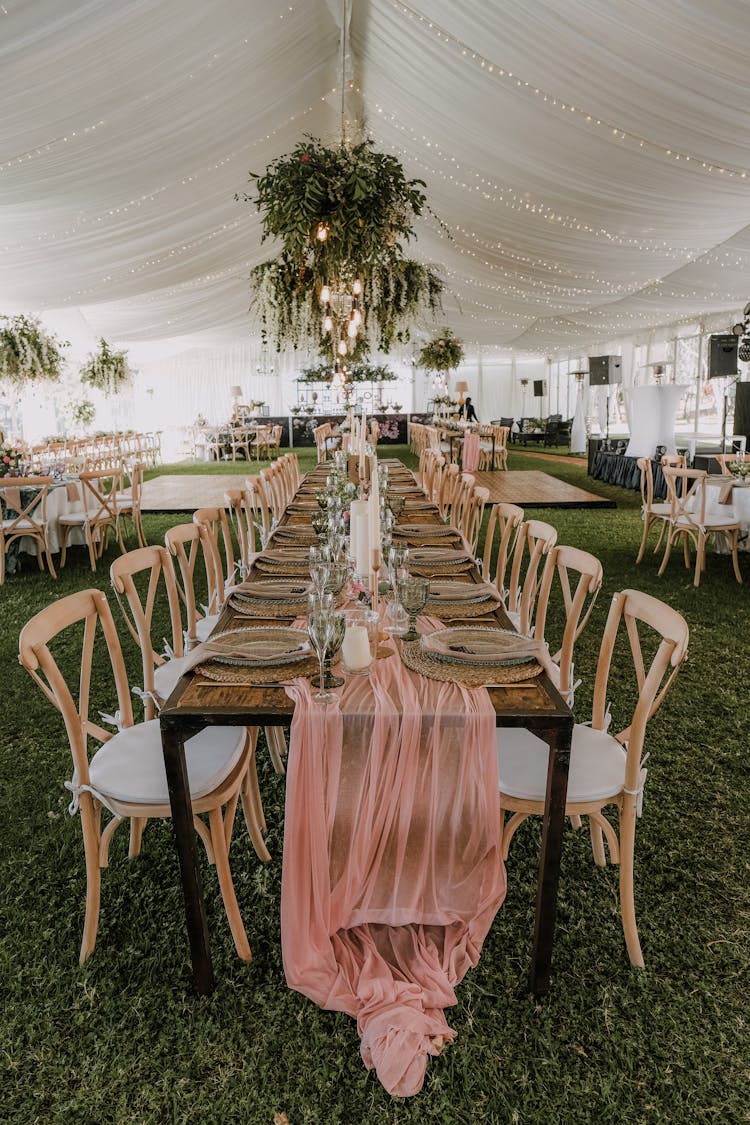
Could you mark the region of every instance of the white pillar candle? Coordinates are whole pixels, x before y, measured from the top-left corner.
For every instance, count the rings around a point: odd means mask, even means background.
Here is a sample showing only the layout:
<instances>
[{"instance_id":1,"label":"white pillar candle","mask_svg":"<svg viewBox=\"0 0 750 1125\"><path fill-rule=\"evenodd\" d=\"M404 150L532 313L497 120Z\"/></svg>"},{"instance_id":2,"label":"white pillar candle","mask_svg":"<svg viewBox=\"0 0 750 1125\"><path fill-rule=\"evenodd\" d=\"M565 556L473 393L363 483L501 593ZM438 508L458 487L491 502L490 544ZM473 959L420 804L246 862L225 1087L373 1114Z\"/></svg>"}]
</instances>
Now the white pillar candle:
<instances>
[{"instance_id":1,"label":"white pillar candle","mask_svg":"<svg viewBox=\"0 0 750 1125\"><path fill-rule=\"evenodd\" d=\"M366 625L353 624L346 627L342 648L342 657L347 669L352 672L361 671L369 668L372 660L371 656L369 635Z\"/></svg>"},{"instance_id":2,"label":"white pillar candle","mask_svg":"<svg viewBox=\"0 0 750 1125\"><path fill-rule=\"evenodd\" d=\"M352 500L350 507L350 519L351 553L355 560L357 575L369 575L370 570L369 519L369 508L367 500Z\"/></svg>"},{"instance_id":3,"label":"white pillar candle","mask_svg":"<svg viewBox=\"0 0 750 1125\"><path fill-rule=\"evenodd\" d=\"M380 508L379 485L376 454L370 457L370 476L371 488L369 502L369 543L371 552L380 551Z\"/></svg>"}]
</instances>

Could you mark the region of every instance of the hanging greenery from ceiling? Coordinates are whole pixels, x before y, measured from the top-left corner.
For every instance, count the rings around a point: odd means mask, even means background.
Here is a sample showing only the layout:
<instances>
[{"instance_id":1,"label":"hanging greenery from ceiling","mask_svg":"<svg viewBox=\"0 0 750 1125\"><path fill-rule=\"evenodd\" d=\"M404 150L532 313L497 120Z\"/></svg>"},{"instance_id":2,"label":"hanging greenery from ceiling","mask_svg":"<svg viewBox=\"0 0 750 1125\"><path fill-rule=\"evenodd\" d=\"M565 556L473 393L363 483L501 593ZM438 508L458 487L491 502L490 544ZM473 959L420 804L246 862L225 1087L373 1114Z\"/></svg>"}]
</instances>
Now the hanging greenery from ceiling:
<instances>
[{"instance_id":1,"label":"hanging greenery from ceiling","mask_svg":"<svg viewBox=\"0 0 750 1125\"><path fill-rule=\"evenodd\" d=\"M374 150L372 139L350 146L327 147L314 137L305 137L290 154L273 161L263 174L251 174L255 192L236 197L255 204L262 217L263 237L281 240L280 254L252 269L253 305L260 318L265 336L279 348L314 345L324 357L335 358L337 340L332 332L324 333L320 296L324 284L349 288L357 278L361 281L362 330L350 350L348 360L359 360L373 348L387 352L394 343L408 340L410 322L425 309L434 314L441 310L442 281L432 269L405 256L403 244L414 236L413 223L426 206L423 180L408 180L398 159Z\"/></svg>"},{"instance_id":2,"label":"hanging greenery from ceiling","mask_svg":"<svg viewBox=\"0 0 750 1125\"><path fill-rule=\"evenodd\" d=\"M417 360L418 365L432 371L446 372L457 368L463 360L464 356L462 341L453 334L452 330L446 327L430 341L422 347Z\"/></svg>"},{"instance_id":3,"label":"hanging greenery from ceiling","mask_svg":"<svg viewBox=\"0 0 750 1125\"><path fill-rule=\"evenodd\" d=\"M59 382L65 360L61 350L69 345L44 329L37 318L24 315L0 317L3 323L0 327L0 378L17 387L36 382Z\"/></svg>"},{"instance_id":4,"label":"hanging greenery from ceiling","mask_svg":"<svg viewBox=\"0 0 750 1125\"><path fill-rule=\"evenodd\" d=\"M399 377L386 366L382 365L372 365L365 362L357 362L346 365L346 383L382 382L396 381ZM325 362L317 366L304 369L297 382L308 383L331 382L334 375L334 368L333 364Z\"/></svg>"},{"instance_id":5,"label":"hanging greenery from ceiling","mask_svg":"<svg viewBox=\"0 0 750 1125\"><path fill-rule=\"evenodd\" d=\"M98 351L90 354L80 372L81 383L99 390L107 396L115 395L123 390L131 380L133 373L127 362L127 353L123 351L113 351L105 339L101 337Z\"/></svg>"}]
</instances>

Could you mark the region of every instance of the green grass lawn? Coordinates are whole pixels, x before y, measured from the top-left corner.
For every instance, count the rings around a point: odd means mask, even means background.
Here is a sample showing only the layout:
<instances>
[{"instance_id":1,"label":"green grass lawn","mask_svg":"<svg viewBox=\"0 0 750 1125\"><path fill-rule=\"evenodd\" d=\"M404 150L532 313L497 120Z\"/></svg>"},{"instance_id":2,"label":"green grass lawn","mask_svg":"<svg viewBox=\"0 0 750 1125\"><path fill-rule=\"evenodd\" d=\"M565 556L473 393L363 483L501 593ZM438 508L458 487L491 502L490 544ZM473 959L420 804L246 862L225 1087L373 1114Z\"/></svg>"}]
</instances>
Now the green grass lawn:
<instances>
[{"instance_id":1,"label":"green grass lawn","mask_svg":"<svg viewBox=\"0 0 750 1125\"><path fill-rule=\"evenodd\" d=\"M690 658L649 732L649 778L636 843L636 902L646 970L629 968L617 910L617 869L594 867L586 830L566 833L551 992L537 1001L526 988L540 835L538 823L525 823L514 839L508 866L508 894L488 936L479 964L458 988L458 1005L447 1013L459 1039L428 1067L423 1093L407 1102L391 1099L361 1064L356 1024L343 1014L322 1011L285 986L280 948L279 905L284 789L261 745L259 762L273 863L261 866L238 816L232 852L233 876L255 959L249 966L236 960L213 870L203 866L218 987L210 998L196 999L191 989L181 894L169 825L149 824L140 859L128 862L126 829L116 834L104 878L97 950L82 969L78 964L86 880L79 824L66 813L70 757L61 721L16 662L18 631L48 600L91 585L107 590L111 549L95 576L75 549L57 583L27 564L0 588L3 739L0 755L0 912L2 1120L17 1123L269 1123L282 1111L292 1125L307 1123L540 1123L740 1122L748 1120L748 774L750 658L743 640L749 592L735 583L728 558L712 554L699 590L676 555L661 579L653 553L634 567L641 526L636 495L589 481L583 468L512 452L510 468L539 468L618 501L618 510L535 510L558 529L559 540L597 553L604 567L605 587L579 646L576 665L585 682L576 700L579 717L586 718L598 641L612 591L633 586L661 597L685 615L691 627ZM631 691L624 667L615 669L612 696L615 724ZM146 516L143 523L150 542L160 542L176 516ZM139 682L137 651L122 629L123 647L135 682ZM101 708L112 710L99 661L94 689ZM162 466L158 472L232 471L226 466Z\"/></svg>"}]
</instances>

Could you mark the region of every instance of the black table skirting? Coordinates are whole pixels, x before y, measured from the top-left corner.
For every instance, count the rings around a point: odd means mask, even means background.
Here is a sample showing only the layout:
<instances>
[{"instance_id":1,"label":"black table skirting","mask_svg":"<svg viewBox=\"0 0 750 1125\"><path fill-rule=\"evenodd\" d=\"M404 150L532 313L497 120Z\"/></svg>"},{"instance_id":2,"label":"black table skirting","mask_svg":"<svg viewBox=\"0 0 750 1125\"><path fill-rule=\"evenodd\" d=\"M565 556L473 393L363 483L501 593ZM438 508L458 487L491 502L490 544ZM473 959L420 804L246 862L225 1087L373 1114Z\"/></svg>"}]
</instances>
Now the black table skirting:
<instances>
[{"instance_id":1,"label":"black table skirting","mask_svg":"<svg viewBox=\"0 0 750 1125\"><path fill-rule=\"evenodd\" d=\"M637 464L638 459L619 454L597 450L593 456L589 474L594 478L608 483L635 490L640 490L640 471ZM658 460L651 459L651 463L654 485L654 498L660 500L666 498L667 490L661 464Z\"/></svg>"}]
</instances>

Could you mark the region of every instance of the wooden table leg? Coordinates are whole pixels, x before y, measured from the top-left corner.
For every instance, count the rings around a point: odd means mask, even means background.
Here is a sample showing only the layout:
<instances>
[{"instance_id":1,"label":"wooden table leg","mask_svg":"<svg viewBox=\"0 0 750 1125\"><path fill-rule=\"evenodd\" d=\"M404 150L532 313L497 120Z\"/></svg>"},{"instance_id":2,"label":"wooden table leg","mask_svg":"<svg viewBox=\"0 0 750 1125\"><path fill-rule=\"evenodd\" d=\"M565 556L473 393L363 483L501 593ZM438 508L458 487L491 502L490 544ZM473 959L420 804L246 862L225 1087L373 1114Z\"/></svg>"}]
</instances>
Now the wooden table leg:
<instances>
[{"instance_id":1,"label":"wooden table leg","mask_svg":"<svg viewBox=\"0 0 750 1125\"><path fill-rule=\"evenodd\" d=\"M573 720L569 720L553 729L536 732L548 742L550 749L537 893L530 983L532 991L538 995L547 991L550 983L551 960L560 869Z\"/></svg>"},{"instance_id":2,"label":"wooden table leg","mask_svg":"<svg viewBox=\"0 0 750 1125\"><path fill-rule=\"evenodd\" d=\"M184 735L172 726L161 725L162 746L169 793L173 827L182 883L186 918L195 987L199 995L210 995L215 984L210 951L208 929L198 859L184 749Z\"/></svg>"}]
</instances>

